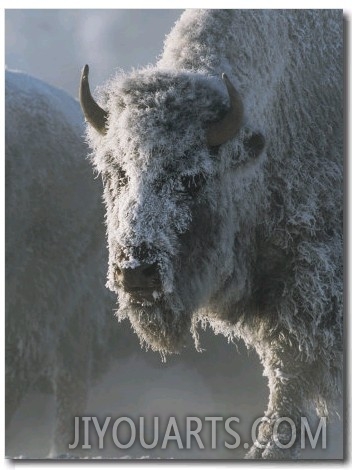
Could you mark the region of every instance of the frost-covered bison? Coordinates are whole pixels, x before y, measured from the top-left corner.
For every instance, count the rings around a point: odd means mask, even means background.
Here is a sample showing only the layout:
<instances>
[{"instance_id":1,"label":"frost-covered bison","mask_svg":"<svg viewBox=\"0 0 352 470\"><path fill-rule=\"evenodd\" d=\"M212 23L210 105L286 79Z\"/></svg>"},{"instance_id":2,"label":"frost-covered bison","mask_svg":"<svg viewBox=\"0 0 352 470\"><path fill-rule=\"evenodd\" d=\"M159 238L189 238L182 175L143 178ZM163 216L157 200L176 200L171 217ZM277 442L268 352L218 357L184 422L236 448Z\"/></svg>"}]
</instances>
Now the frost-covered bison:
<instances>
[{"instance_id":1,"label":"frost-covered bison","mask_svg":"<svg viewBox=\"0 0 352 470\"><path fill-rule=\"evenodd\" d=\"M6 76L6 416L8 424L24 396L33 389L48 390L48 385L54 391L56 402L56 418L51 455L68 451L68 444L73 442L74 417L84 410L89 380L97 364L101 367L112 327L111 305L104 287L102 270L105 261L103 218L99 190L85 159L87 150L83 142L83 121L79 104L65 93L25 74L7 71Z\"/></svg>"},{"instance_id":2,"label":"frost-covered bison","mask_svg":"<svg viewBox=\"0 0 352 470\"><path fill-rule=\"evenodd\" d=\"M300 418L312 404L323 417L332 411L341 390L342 348L342 132L342 11L279 11L191 10L184 13L166 40L164 51L156 66L118 75L101 90L98 106L89 92L87 65L83 70L80 93L81 104L88 124L88 137L94 165L103 178L109 252L108 286L119 295L118 318L128 318L143 344L164 354L181 350L190 329L198 346L197 325L210 324L216 333L221 333L231 339L240 337L259 354L271 391L265 416L271 420L260 425L258 440L261 446L253 445L246 457L271 459L290 458L298 456L297 445L290 446L291 428L286 420L279 427L280 437L271 435L279 417L291 418L296 426L299 439Z\"/></svg>"}]
</instances>

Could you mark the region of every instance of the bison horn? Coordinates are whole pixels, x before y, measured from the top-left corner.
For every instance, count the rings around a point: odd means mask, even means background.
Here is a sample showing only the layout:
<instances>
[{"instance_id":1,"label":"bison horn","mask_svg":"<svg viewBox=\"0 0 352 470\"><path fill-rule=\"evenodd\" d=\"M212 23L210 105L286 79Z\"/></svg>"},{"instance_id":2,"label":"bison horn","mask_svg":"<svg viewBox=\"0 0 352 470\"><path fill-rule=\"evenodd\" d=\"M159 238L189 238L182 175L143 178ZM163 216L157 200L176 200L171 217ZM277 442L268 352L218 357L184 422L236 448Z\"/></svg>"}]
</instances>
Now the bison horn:
<instances>
[{"instance_id":1,"label":"bison horn","mask_svg":"<svg viewBox=\"0 0 352 470\"><path fill-rule=\"evenodd\" d=\"M86 121L90 123L99 133L104 134L106 133L106 122L108 115L106 111L104 110L96 103L91 94L88 80L89 68L86 64L82 72L81 77L79 93L80 104L84 114Z\"/></svg>"},{"instance_id":2,"label":"bison horn","mask_svg":"<svg viewBox=\"0 0 352 470\"><path fill-rule=\"evenodd\" d=\"M227 141L236 135L241 126L243 115L243 103L238 93L230 81L225 73L223 73L222 78L226 86L230 100L230 109L221 121L210 124L206 133L207 142L208 146L212 147L219 146Z\"/></svg>"}]
</instances>

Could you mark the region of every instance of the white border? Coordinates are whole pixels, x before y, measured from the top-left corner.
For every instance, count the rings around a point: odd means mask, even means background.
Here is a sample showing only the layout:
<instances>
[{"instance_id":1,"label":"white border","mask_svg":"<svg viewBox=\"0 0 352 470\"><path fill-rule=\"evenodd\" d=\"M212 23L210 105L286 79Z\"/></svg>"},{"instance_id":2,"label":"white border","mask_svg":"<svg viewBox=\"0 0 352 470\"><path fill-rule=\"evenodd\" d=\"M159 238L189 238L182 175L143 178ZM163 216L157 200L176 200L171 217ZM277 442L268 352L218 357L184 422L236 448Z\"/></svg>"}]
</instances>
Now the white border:
<instances>
[{"instance_id":1,"label":"white border","mask_svg":"<svg viewBox=\"0 0 352 470\"><path fill-rule=\"evenodd\" d=\"M219 9L223 8L250 9L274 8L283 9L332 9L344 9L351 12L351 5L348 9L346 0L341 0L334 2L326 0L310 0L309 2L301 0L293 1L287 1L270 0L266 2L258 0L220 0L216 2L213 0L190 0L186 1L174 0L168 0L167 3L162 1L149 1L145 3L140 0L129 0L128 5L128 9L152 9L150 8L165 9L200 8L215 8ZM50 1L50 3L46 0L33 0L29 2L25 0L4 0L5 9L83 9L95 8L96 9L110 9L127 8L116 1L110 0L104 0L96 1L88 0L84 2L64 0L59 1L55 0Z\"/></svg>"}]
</instances>

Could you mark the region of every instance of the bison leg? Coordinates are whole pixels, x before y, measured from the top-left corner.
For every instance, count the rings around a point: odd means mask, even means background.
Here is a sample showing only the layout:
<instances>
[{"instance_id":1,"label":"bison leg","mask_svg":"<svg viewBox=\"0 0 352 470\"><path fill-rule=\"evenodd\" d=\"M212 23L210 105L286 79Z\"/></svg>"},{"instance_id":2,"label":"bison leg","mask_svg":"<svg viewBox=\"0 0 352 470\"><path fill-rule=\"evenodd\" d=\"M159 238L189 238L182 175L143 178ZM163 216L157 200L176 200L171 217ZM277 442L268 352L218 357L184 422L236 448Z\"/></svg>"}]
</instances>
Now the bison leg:
<instances>
[{"instance_id":1,"label":"bison leg","mask_svg":"<svg viewBox=\"0 0 352 470\"><path fill-rule=\"evenodd\" d=\"M299 450L298 446L300 437L301 428L300 428L306 383L303 377L307 377L306 370L308 366L300 362L297 363L293 360L298 356L291 351L286 355L267 354L267 350L263 362L265 373L269 380L269 405L262 422L258 427L257 440L246 455L246 459L268 459L272 460L289 459L294 459L299 457Z\"/></svg>"},{"instance_id":2,"label":"bison leg","mask_svg":"<svg viewBox=\"0 0 352 470\"><path fill-rule=\"evenodd\" d=\"M56 372L53 376L53 383L56 405L56 414L54 426L54 433L50 455L51 459L60 456L64 456L72 452L69 448L69 444L74 443L75 416L81 416L85 411L88 393L88 386L90 379L91 351L91 333L89 327L82 320L85 311L82 308L81 316L77 311L77 315L72 317L69 327L60 339L57 354L57 363Z\"/></svg>"},{"instance_id":3,"label":"bison leg","mask_svg":"<svg viewBox=\"0 0 352 470\"><path fill-rule=\"evenodd\" d=\"M23 356L23 352L19 350L16 344L20 342L17 336L14 338L9 335L6 339L6 362L5 381L6 385L5 390L5 417L6 431L8 431L13 417L21 403L35 381L37 374L37 367L28 368L28 358Z\"/></svg>"},{"instance_id":4,"label":"bison leg","mask_svg":"<svg viewBox=\"0 0 352 470\"><path fill-rule=\"evenodd\" d=\"M52 458L64 457L73 451L69 449L69 444L73 444L75 437L74 433L75 429L75 417L84 415L87 399L87 382L83 376L79 373L75 376L69 373L62 373L57 377L55 387L56 412L53 439L49 457Z\"/></svg>"},{"instance_id":5,"label":"bison leg","mask_svg":"<svg viewBox=\"0 0 352 470\"><path fill-rule=\"evenodd\" d=\"M19 386L15 383L10 385L8 379L6 384L5 401L5 423L6 429L8 429L12 420L12 418L18 407L21 402L27 388L20 385Z\"/></svg>"}]
</instances>

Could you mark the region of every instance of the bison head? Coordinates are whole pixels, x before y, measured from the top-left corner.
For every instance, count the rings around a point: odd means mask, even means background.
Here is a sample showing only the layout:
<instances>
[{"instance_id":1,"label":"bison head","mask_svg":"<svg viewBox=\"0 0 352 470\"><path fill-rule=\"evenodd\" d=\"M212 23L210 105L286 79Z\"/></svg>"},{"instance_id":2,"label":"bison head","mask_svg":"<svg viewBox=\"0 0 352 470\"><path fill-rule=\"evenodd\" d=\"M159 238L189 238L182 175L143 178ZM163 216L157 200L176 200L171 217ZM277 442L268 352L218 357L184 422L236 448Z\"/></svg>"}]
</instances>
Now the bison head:
<instances>
[{"instance_id":1,"label":"bison head","mask_svg":"<svg viewBox=\"0 0 352 470\"><path fill-rule=\"evenodd\" d=\"M103 179L109 254L108 287L118 294L118 318L128 317L143 343L162 352L176 352L181 348L194 316L214 303L220 294L224 298L241 297L249 278L243 260L243 247L238 251L238 244L248 243L239 235L254 226L258 196L255 189L260 180L260 153L264 145L263 137L242 124L243 112L242 101L227 77L223 76L228 93L218 79L194 73L150 69L119 76L106 85L101 96L102 108L92 99L88 83L88 66L82 72L80 95L82 108L88 123L88 140L93 151L91 159Z\"/></svg>"}]
</instances>

